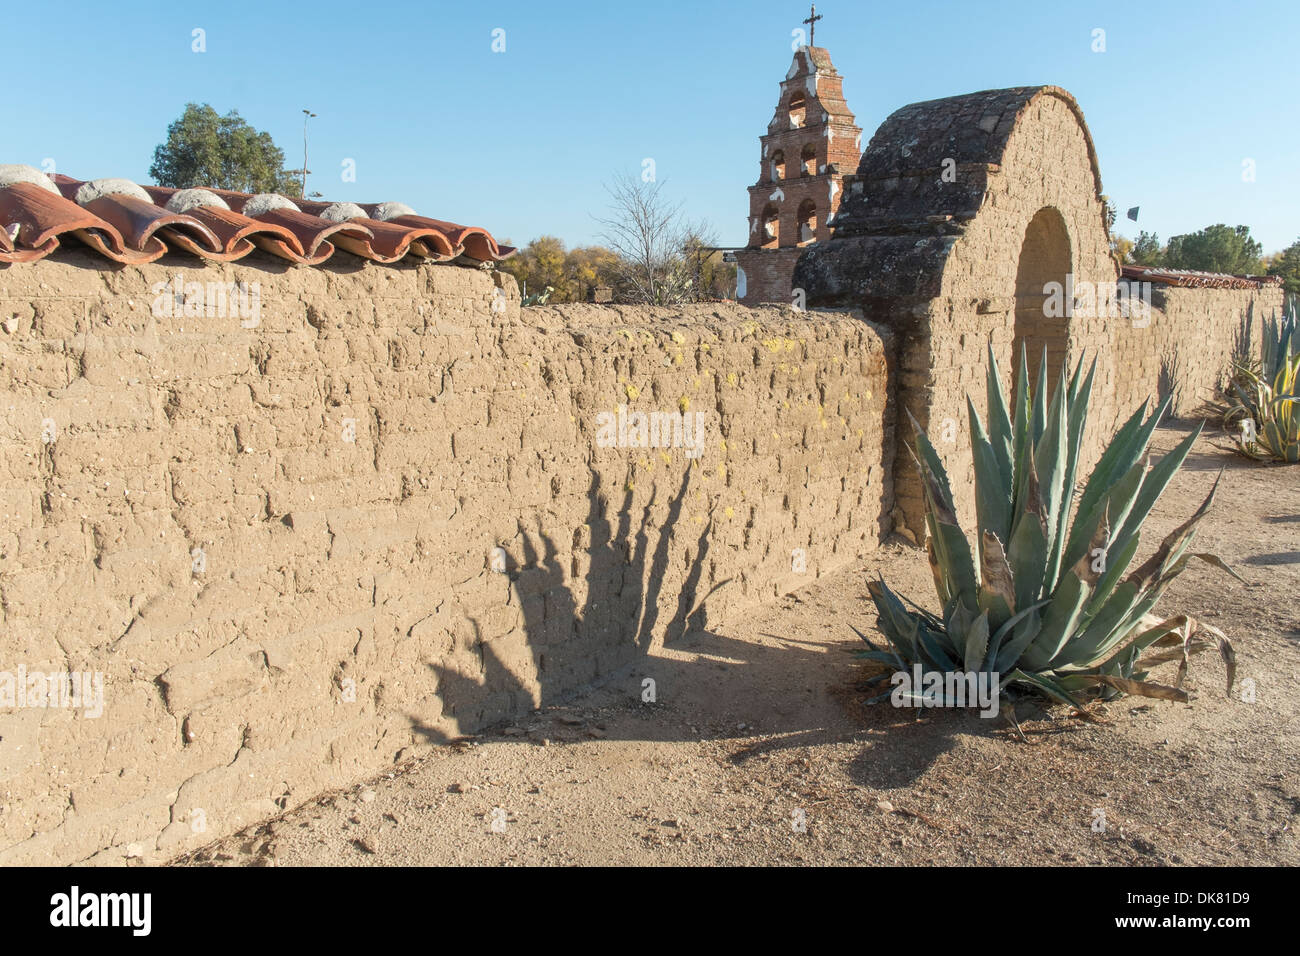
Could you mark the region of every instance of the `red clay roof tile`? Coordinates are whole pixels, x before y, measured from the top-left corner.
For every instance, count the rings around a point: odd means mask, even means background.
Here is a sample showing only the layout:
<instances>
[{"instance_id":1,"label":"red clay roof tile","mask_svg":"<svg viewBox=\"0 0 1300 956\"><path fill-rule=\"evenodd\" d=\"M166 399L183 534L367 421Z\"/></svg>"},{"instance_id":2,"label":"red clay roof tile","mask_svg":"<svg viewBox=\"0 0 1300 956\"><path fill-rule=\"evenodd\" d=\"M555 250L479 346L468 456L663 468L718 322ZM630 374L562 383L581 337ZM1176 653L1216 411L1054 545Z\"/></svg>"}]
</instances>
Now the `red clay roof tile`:
<instances>
[{"instance_id":1,"label":"red clay roof tile","mask_svg":"<svg viewBox=\"0 0 1300 956\"><path fill-rule=\"evenodd\" d=\"M1256 276L1213 273L1200 271L1171 269L1159 267L1150 267L1130 264L1121 266L1123 278L1133 280L1144 280L1177 287L1214 288L1257 289L1263 286L1280 284L1282 280L1277 276Z\"/></svg>"},{"instance_id":2,"label":"red clay roof tile","mask_svg":"<svg viewBox=\"0 0 1300 956\"><path fill-rule=\"evenodd\" d=\"M30 262L54 253L64 235L70 234L113 261L132 264L153 261L172 249L219 261L238 260L258 248L293 262L317 265L329 260L337 247L379 263L394 263L409 255L438 262L463 256L480 261L498 261L514 254L514 248L499 246L487 230L417 216L401 203L329 203L219 190L143 187L126 180L83 181L60 175L50 178L31 167L0 166L0 263Z\"/></svg>"}]
</instances>

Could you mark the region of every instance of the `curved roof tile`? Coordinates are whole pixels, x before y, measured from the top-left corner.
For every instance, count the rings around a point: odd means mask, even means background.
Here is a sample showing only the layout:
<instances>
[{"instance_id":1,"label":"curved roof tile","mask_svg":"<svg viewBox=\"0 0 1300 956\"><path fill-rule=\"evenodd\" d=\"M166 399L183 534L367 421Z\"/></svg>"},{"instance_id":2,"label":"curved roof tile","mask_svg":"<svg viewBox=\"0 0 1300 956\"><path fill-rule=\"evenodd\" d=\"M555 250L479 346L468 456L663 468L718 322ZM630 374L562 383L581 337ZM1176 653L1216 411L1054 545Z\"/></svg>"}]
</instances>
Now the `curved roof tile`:
<instances>
[{"instance_id":1,"label":"curved roof tile","mask_svg":"<svg viewBox=\"0 0 1300 956\"><path fill-rule=\"evenodd\" d=\"M361 204L287 200L281 205L268 196L251 205L252 216L243 214L254 195L226 190L182 190L109 179L88 182L60 175L49 178L29 167L0 167L12 174L0 178L0 263L31 262L52 254L69 234L110 260L131 264L150 262L173 250L216 261L234 261L258 248L290 261L316 266L330 259L338 248L378 263L393 263L409 256L444 262L461 256L480 261L500 261L516 252L512 247L500 246L487 230L409 214L384 219L385 212L409 213L409 207L393 202ZM187 193L179 202L171 202L181 192Z\"/></svg>"}]
</instances>

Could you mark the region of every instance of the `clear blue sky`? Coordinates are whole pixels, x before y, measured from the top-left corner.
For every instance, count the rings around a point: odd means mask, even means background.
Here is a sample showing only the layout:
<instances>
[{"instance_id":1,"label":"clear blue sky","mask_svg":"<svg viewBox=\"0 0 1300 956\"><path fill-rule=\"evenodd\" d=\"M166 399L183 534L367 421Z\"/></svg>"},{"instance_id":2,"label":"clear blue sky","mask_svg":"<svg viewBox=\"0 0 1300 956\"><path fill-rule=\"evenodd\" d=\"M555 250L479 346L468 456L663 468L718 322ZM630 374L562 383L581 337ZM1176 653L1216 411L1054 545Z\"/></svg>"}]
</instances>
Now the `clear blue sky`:
<instances>
[{"instance_id":1,"label":"clear blue sky","mask_svg":"<svg viewBox=\"0 0 1300 956\"><path fill-rule=\"evenodd\" d=\"M337 200L405 201L423 214L488 228L519 243L546 232L575 245L595 240L606 199L601 184L617 171L640 172L642 158L653 157L665 189L714 226L723 244L742 244L746 238L747 188L757 177L759 144L791 58L791 31L808 12L805 2L477 2L157 2L122 0L117 3L6 4L0 23L8 88L0 103L0 162L56 163L58 171L82 178L122 176L146 182L153 149L187 101L208 102L221 112L235 109L285 149L290 167L302 164L302 108L313 109L309 187ZM1272 2L913 2L893 4L822 0L816 41L830 50L866 141L886 115L907 103L989 88L1050 83L1069 89L1080 101L1098 148L1105 188L1120 209L1141 206L1140 223L1121 222L1121 231L1155 230L1163 239L1216 222L1248 224L1268 253L1300 239L1299 2ZM1106 53L1091 52L1093 28L1106 30ZM205 29L207 53L191 52L193 29ZM343 159L356 160L356 183L339 178ZM1256 182L1241 181L1244 158L1256 160ZM492 53L492 30L505 30L506 52Z\"/></svg>"}]
</instances>

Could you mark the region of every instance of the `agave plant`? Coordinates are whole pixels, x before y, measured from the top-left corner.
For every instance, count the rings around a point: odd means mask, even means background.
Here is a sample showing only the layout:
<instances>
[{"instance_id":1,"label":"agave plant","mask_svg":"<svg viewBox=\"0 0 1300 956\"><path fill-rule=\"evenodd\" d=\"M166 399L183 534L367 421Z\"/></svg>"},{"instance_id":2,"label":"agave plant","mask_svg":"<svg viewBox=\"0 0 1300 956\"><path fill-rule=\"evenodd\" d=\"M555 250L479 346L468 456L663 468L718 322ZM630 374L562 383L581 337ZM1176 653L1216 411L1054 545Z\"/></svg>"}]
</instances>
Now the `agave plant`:
<instances>
[{"instance_id":1,"label":"agave plant","mask_svg":"<svg viewBox=\"0 0 1300 956\"><path fill-rule=\"evenodd\" d=\"M919 664L925 672L994 674L1001 689L1017 684L1081 711L1086 698L1124 693L1187 701L1182 685L1188 656L1213 645L1192 637L1202 628L1214 635L1227 664L1229 691L1235 669L1231 646L1220 631L1181 615L1164 621L1150 614L1165 588L1194 555L1233 573L1217 556L1189 552L1195 527L1212 504L1218 480L1194 515L1165 538L1150 558L1130 572L1146 518L1199 435L1199 427L1152 468L1146 448L1169 399L1148 416L1145 402L1110 441L1075 503L1076 477L1096 362L1084 378L1082 360L1067 383L1064 366L1050 404L1044 391L1031 395L1022 352L1013 416L1002 393L999 369L990 349L987 388L990 422L987 430L968 397L975 479L977 527L973 550L957 520L948 478L932 445L918 426L914 455L924 486L929 558L942 615L903 602L882 580L868 583L889 648L872 647L859 655L903 672ZM1173 658L1182 660L1175 687L1147 682L1148 666ZM1048 381L1044 354L1037 381ZM1166 648L1143 657L1153 647Z\"/></svg>"},{"instance_id":2,"label":"agave plant","mask_svg":"<svg viewBox=\"0 0 1300 956\"><path fill-rule=\"evenodd\" d=\"M1294 302L1289 301L1281 320L1269 320L1264 323L1262 346L1258 368L1254 363L1236 362L1230 390L1234 401L1225 420L1238 422L1242 433L1236 437L1235 450L1252 459L1293 463L1300 462L1300 335Z\"/></svg>"}]
</instances>

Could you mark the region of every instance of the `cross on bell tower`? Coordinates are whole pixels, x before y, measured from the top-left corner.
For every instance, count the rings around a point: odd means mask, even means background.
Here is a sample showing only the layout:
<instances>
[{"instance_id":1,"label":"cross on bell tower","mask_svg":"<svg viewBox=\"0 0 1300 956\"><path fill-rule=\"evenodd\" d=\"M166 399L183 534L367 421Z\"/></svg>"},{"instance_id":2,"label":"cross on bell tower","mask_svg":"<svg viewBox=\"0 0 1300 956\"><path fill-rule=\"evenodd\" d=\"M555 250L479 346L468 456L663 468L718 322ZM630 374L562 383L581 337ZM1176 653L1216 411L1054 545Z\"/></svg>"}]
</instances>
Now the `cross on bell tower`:
<instances>
[{"instance_id":1,"label":"cross on bell tower","mask_svg":"<svg viewBox=\"0 0 1300 956\"><path fill-rule=\"evenodd\" d=\"M810 17L801 22L809 25L809 35L808 46L815 46L815 22L823 18L821 15L817 15L815 9L815 4L811 5Z\"/></svg>"}]
</instances>

